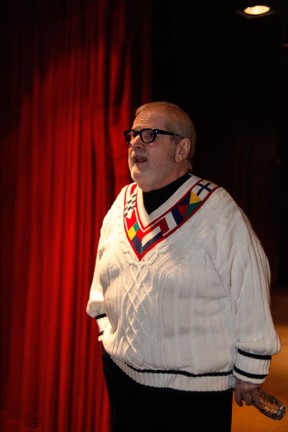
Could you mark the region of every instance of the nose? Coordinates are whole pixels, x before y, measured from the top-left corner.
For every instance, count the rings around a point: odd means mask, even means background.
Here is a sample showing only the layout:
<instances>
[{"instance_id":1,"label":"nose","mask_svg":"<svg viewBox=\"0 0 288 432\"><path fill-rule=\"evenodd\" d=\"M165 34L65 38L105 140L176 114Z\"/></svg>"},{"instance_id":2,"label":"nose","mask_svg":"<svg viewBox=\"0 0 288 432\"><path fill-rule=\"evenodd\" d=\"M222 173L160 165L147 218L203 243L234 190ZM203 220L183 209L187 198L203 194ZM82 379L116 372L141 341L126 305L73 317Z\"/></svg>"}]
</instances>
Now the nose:
<instances>
[{"instance_id":1,"label":"nose","mask_svg":"<svg viewBox=\"0 0 288 432\"><path fill-rule=\"evenodd\" d=\"M137 148L142 147L144 143L143 143L141 139L140 134L137 135L131 139L130 143L130 147Z\"/></svg>"}]
</instances>

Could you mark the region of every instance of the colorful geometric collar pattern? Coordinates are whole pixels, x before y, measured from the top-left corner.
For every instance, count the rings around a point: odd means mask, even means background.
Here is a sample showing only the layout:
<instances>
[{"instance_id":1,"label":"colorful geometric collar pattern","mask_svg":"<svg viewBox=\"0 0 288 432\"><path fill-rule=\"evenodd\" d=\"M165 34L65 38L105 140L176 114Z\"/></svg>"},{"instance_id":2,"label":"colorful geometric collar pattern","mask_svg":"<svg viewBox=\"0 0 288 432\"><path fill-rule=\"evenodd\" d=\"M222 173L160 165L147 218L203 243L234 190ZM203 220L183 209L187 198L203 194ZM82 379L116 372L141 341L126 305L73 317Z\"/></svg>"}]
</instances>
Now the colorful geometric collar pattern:
<instances>
[{"instance_id":1,"label":"colorful geometric collar pattern","mask_svg":"<svg viewBox=\"0 0 288 432\"><path fill-rule=\"evenodd\" d=\"M167 211L158 218L147 225L143 227L139 214L137 206L137 191L138 187L136 183L127 186L124 202L124 225L127 238L139 260L143 258L145 254L161 241L170 235L194 215L209 197L219 186L205 179L200 179L171 209Z\"/></svg>"}]
</instances>

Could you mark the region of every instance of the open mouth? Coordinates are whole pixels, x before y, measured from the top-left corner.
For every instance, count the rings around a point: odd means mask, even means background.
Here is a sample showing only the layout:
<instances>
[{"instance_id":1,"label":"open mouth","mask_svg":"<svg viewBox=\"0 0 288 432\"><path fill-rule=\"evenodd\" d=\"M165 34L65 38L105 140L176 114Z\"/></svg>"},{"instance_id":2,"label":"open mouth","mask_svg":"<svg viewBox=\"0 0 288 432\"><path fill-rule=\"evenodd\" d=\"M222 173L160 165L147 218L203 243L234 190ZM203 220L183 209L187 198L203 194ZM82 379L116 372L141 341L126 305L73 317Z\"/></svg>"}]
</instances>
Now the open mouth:
<instances>
[{"instance_id":1,"label":"open mouth","mask_svg":"<svg viewBox=\"0 0 288 432\"><path fill-rule=\"evenodd\" d=\"M142 156L137 156L133 157L134 164L135 163L142 163L147 162L147 158Z\"/></svg>"}]
</instances>

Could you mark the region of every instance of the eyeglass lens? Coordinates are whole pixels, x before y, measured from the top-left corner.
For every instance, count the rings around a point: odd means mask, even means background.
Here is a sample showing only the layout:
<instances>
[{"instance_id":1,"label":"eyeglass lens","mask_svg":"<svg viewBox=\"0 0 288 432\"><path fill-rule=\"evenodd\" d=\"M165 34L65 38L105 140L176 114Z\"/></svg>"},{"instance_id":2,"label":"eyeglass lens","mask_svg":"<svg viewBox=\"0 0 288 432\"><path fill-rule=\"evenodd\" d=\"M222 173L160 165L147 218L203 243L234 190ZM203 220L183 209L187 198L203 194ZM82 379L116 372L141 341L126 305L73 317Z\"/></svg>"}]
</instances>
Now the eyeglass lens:
<instances>
[{"instance_id":1,"label":"eyeglass lens","mask_svg":"<svg viewBox=\"0 0 288 432\"><path fill-rule=\"evenodd\" d=\"M143 143L147 143L145 144L151 143L154 141L157 134L157 132L152 129L146 128L139 131L133 130L129 130L124 132L125 140L129 143L130 143L132 139L139 135Z\"/></svg>"}]
</instances>

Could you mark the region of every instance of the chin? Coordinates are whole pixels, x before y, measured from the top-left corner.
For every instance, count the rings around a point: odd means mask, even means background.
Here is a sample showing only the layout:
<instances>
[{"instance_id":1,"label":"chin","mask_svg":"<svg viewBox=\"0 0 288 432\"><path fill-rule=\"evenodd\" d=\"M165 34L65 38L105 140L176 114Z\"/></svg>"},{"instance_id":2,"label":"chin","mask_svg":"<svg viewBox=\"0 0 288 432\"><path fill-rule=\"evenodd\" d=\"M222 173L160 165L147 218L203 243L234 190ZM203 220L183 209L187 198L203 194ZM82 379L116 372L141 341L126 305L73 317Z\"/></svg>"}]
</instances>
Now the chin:
<instances>
[{"instance_id":1,"label":"chin","mask_svg":"<svg viewBox=\"0 0 288 432\"><path fill-rule=\"evenodd\" d=\"M137 183L139 182L137 181L141 181L141 177L143 180L143 174L141 174L141 173L138 169L132 168L130 173L133 180Z\"/></svg>"},{"instance_id":2,"label":"chin","mask_svg":"<svg viewBox=\"0 0 288 432\"><path fill-rule=\"evenodd\" d=\"M136 182L138 186L139 186L142 191L147 192L151 190L151 182L149 181L147 181L147 179L140 175L131 175L132 178L134 182Z\"/></svg>"}]
</instances>

